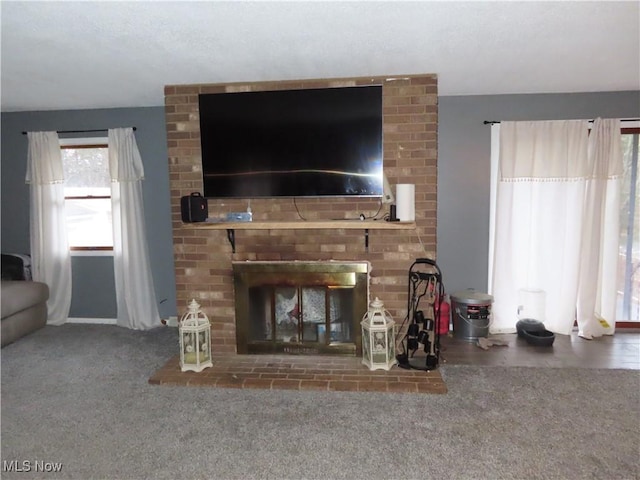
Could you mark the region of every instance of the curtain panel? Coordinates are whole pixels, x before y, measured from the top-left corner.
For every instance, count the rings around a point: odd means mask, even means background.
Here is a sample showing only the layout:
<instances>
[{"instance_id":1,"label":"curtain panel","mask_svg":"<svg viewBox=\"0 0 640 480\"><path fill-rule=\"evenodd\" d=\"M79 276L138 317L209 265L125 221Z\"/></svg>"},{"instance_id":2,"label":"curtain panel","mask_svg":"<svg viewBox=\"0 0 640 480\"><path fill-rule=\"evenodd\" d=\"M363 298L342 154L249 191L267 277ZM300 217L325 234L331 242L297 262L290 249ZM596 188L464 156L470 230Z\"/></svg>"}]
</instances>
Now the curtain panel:
<instances>
[{"instance_id":1,"label":"curtain panel","mask_svg":"<svg viewBox=\"0 0 640 480\"><path fill-rule=\"evenodd\" d=\"M492 206L490 243L489 290L494 296L491 331L495 333L514 332L525 291L544 291L544 318L539 318L550 331L569 335L577 318L580 335L587 337L612 333L615 323L615 261L611 261L617 254L617 220L619 201L619 174L622 168L619 121L597 119L589 137L589 122L580 120L539 122L505 122L493 126L492 166Z\"/></svg>"},{"instance_id":2,"label":"curtain panel","mask_svg":"<svg viewBox=\"0 0 640 480\"><path fill-rule=\"evenodd\" d=\"M623 168L621 142L621 126L619 120L607 119L596 119L589 137L588 148L588 173L585 184L585 216L583 226L580 262L580 270L577 306L577 320L580 335L586 338L614 333L616 316L616 285L620 224L621 181L623 174Z\"/></svg>"},{"instance_id":3,"label":"curtain panel","mask_svg":"<svg viewBox=\"0 0 640 480\"><path fill-rule=\"evenodd\" d=\"M57 132L29 132L26 183L30 185L30 243L32 262L32 275L34 280L44 282L49 286L50 296L47 303L48 313L47 324L60 325L66 322L69 314L72 288L71 261L68 244L65 213L64 178L61 154Z\"/></svg>"},{"instance_id":4,"label":"curtain panel","mask_svg":"<svg viewBox=\"0 0 640 480\"><path fill-rule=\"evenodd\" d=\"M161 322L158 312L149 259L145 226L145 219L141 183L144 177L143 165L132 128L109 129L108 135L109 151L109 166L112 184L111 189L114 243L114 271L115 275L118 325L129 328L142 330L160 326Z\"/></svg>"}]
</instances>

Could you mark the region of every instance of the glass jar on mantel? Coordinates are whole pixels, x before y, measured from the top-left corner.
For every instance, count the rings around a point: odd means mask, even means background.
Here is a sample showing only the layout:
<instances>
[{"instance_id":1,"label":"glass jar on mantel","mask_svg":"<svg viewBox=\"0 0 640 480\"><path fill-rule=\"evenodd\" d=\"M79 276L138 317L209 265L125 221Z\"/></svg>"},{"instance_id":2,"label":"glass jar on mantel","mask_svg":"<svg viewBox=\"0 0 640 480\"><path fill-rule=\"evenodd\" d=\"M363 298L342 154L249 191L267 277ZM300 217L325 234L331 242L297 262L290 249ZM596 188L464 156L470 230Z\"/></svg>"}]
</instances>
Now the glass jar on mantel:
<instances>
[{"instance_id":1,"label":"glass jar on mantel","mask_svg":"<svg viewBox=\"0 0 640 480\"><path fill-rule=\"evenodd\" d=\"M199 372L212 365L210 331L210 323L208 318L201 309L199 304L193 299L189 304L187 313L180 319L179 326L180 348L180 361L181 371L190 371Z\"/></svg>"},{"instance_id":2,"label":"glass jar on mantel","mask_svg":"<svg viewBox=\"0 0 640 480\"><path fill-rule=\"evenodd\" d=\"M374 370L381 369L388 370L397 363L395 352L395 323L388 311L384 309L384 304L376 297L365 314L361 323L362 329L362 350L363 356L362 363L368 366L370 370Z\"/></svg>"}]
</instances>

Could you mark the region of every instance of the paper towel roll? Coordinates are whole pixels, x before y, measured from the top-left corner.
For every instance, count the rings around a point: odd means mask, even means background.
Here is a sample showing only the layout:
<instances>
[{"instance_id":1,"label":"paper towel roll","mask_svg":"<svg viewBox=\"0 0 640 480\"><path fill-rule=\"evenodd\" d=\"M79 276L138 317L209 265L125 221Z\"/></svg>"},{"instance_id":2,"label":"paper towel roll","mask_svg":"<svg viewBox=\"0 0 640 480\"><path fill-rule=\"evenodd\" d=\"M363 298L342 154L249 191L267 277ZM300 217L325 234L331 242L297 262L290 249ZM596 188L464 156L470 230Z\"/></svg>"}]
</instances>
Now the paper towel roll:
<instances>
[{"instance_id":1,"label":"paper towel roll","mask_svg":"<svg viewBox=\"0 0 640 480\"><path fill-rule=\"evenodd\" d=\"M396 184L396 203L397 207L396 211L397 217L400 221L415 221L415 184Z\"/></svg>"}]
</instances>

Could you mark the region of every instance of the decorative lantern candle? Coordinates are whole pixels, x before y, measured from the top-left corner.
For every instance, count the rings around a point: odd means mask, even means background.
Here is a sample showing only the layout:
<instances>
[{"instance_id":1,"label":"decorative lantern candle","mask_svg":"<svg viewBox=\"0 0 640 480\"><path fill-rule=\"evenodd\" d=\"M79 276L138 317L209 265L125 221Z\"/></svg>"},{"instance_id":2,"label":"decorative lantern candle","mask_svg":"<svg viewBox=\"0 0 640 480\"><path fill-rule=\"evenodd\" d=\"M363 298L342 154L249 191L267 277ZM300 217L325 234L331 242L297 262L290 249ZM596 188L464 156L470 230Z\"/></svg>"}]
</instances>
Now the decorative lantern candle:
<instances>
[{"instance_id":1,"label":"decorative lantern candle","mask_svg":"<svg viewBox=\"0 0 640 480\"><path fill-rule=\"evenodd\" d=\"M208 367L212 367L210 333L210 323L208 318L202 311L199 304L193 298L188 307L188 311L181 319L179 325L180 347L180 363L182 371L192 371L199 372Z\"/></svg>"},{"instance_id":2,"label":"decorative lantern candle","mask_svg":"<svg viewBox=\"0 0 640 480\"><path fill-rule=\"evenodd\" d=\"M370 370L374 370L381 369L388 370L397 363L395 352L395 336L394 329L395 323L390 315L384 308L384 303L377 298L370 305L369 311L365 314L361 323L362 329L362 344L363 358L362 363L368 366Z\"/></svg>"}]
</instances>

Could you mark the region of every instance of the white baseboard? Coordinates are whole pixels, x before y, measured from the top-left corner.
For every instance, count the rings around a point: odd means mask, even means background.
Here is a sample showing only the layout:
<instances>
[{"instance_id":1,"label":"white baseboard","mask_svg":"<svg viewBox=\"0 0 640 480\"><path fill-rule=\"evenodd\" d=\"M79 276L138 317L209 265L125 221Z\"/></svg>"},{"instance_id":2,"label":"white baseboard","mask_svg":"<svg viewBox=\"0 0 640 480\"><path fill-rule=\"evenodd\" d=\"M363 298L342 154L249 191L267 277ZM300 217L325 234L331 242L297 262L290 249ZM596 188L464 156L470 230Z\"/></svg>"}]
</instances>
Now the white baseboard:
<instances>
[{"instance_id":1,"label":"white baseboard","mask_svg":"<svg viewBox=\"0 0 640 480\"><path fill-rule=\"evenodd\" d=\"M162 324L171 327L178 327L178 320L177 316L171 316L167 319L162 319Z\"/></svg>"},{"instance_id":2,"label":"white baseboard","mask_svg":"<svg viewBox=\"0 0 640 480\"><path fill-rule=\"evenodd\" d=\"M67 319L67 323L84 324L100 324L117 325L117 319L113 318L89 318L75 317L71 317Z\"/></svg>"}]
</instances>

